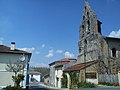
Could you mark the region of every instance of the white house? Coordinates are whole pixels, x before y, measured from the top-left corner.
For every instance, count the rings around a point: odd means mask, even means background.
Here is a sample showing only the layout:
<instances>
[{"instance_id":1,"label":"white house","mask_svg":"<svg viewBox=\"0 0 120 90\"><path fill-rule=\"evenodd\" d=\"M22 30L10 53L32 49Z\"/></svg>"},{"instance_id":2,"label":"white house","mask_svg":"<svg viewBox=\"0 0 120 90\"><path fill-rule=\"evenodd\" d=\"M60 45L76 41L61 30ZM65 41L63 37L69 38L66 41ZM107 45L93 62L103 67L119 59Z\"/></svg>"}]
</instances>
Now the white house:
<instances>
[{"instance_id":1,"label":"white house","mask_svg":"<svg viewBox=\"0 0 120 90\"><path fill-rule=\"evenodd\" d=\"M28 72L30 79L29 77L29 82L40 82L41 80L41 73L37 71L30 70L29 73Z\"/></svg>"},{"instance_id":2,"label":"white house","mask_svg":"<svg viewBox=\"0 0 120 90\"><path fill-rule=\"evenodd\" d=\"M63 71L65 66L63 65L67 65L65 64L72 62L70 63L75 63L76 61L76 59L72 58L64 58L53 62L49 64L50 70L49 83L51 86L62 88L60 87L62 86L61 83Z\"/></svg>"},{"instance_id":3,"label":"white house","mask_svg":"<svg viewBox=\"0 0 120 90\"><path fill-rule=\"evenodd\" d=\"M4 87L10 85L12 85L13 87L14 84L12 80L12 76L15 74L12 72L10 72L6 70L7 66L7 64L12 63L14 63L18 61L19 60L22 62L24 62L25 66L24 70L21 71L21 74L22 72L25 76L23 83L22 81L22 86L24 87L29 84L29 74L28 76L27 72L29 69L29 65L30 59L32 54L22 50L15 49L15 44L16 43L12 42L10 47L4 45L0 45L0 87Z\"/></svg>"}]
</instances>

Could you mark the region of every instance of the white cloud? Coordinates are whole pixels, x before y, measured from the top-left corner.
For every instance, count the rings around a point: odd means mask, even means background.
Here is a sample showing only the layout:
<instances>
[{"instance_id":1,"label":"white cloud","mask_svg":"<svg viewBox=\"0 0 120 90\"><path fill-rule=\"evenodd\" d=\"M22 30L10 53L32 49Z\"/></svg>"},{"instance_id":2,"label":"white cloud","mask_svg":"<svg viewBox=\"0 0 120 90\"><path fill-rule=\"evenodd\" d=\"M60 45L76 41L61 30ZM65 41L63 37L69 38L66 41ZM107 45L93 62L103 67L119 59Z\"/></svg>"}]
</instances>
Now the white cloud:
<instances>
[{"instance_id":1,"label":"white cloud","mask_svg":"<svg viewBox=\"0 0 120 90\"><path fill-rule=\"evenodd\" d=\"M62 54L63 52L63 50L58 50L54 51L52 48L51 50L49 50L47 55L45 57L49 58L54 56L54 55L58 53Z\"/></svg>"},{"instance_id":2,"label":"white cloud","mask_svg":"<svg viewBox=\"0 0 120 90\"><path fill-rule=\"evenodd\" d=\"M112 31L109 35L109 37L115 37L120 38L120 29L117 31Z\"/></svg>"},{"instance_id":3,"label":"white cloud","mask_svg":"<svg viewBox=\"0 0 120 90\"><path fill-rule=\"evenodd\" d=\"M36 50L35 49L35 48L31 47L33 48L17 48L24 51L26 51L31 53Z\"/></svg>"},{"instance_id":4,"label":"white cloud","mask_svg":"<svg viewBox=\"0 0 120 90\"><path fill-rule=\"evenodd\" d=\"M63 53L63 50L56 50L56 53Z\"/></svg>"},{"instance_id":5,"label":"white cloud","mask_svg":"<svg viewBox=\"0 0 120 90\"><path fill-rule=\"evenodd\" d=\"M45 46L45 44L42 44L41 47L44 48Z\"/></svg>"},{"instance_id":6,"label":"white cloud","mask_svg":"<svg viewBox=\"0 0 120 90\"><path fill-rule=\"evenodd\" d=\"M64 54L66 58L73 58L74 56L74 54L67 51L64 53Z\"/></svg>"},{"instance_id":7,"label":"white cloud","mask_svg":"<svg viewBox=\"0 0 120 90\"><path fill-rule=\"evenodd\" d=\"M47 55L45 57L49 58L54 56L54 50L52 49L50 50L49 50Z\"/></svg>"},{"instance_id":8,"label":"white cloud","mask_svg":"<svg viewBox=\"0 0 120 90\"><path fill-rule=\"evenodd\" d=\"M66 59L67 58L73 58L74 56L74 54L67 51L59 50L60 49L56 50L51 49L47 52L49 53L44 57L50 58L57 54L57 53L60 54L64 55Z\"/></svg>"}]
</instances>

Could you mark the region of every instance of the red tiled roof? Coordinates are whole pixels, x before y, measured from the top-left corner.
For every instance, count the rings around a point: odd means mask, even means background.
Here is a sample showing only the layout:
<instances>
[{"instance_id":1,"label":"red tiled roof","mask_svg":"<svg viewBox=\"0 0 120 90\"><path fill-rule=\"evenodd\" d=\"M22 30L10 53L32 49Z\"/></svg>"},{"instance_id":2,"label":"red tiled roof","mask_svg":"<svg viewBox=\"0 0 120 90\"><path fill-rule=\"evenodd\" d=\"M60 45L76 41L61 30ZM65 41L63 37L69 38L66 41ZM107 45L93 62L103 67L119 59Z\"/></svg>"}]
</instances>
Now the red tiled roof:
<instances>
[{"instance_id":1,"label":"red tiled roof","mask_svg":"<svg viewBox=\"0 0 120 90\"><path fill-rule=\"evenodd\" d=\"M55 64L57 62L65 62L76 61L78 59L70 58L65 58L58 60L51 63L49 65Z\"/></svg>"},{"instance_id":2,"label":"red tiled roof","mask_svg":"<svg viewBox=\"0 0 120 90\"><path fill-rule=\"evenodd\" d=\"M29 71L28 74L42 74L40 72L36 71Z\"/></svg>"},{"instance_id":3,"label":"red tiled roof","mask_svg":"<svg viewBox=\"0 0 120 90\"><path fill-rule=\"evenodd\" d=\"M73 58L64 58L56 61L57 62L68 62L73 60L77 60Z\"/></svg>"},{"instance_id":4,"label":"red tiled roof","mask_svg":"<svg viewBox=\"0 0 120 90\"><path fill-rule=\"evenodd\" d=\"M76 64L72 66L65 68L64 71L76 71L81 70L94 64L98 62L96 61L91 61L89 62Z\"/></svg>"}]
</instances>

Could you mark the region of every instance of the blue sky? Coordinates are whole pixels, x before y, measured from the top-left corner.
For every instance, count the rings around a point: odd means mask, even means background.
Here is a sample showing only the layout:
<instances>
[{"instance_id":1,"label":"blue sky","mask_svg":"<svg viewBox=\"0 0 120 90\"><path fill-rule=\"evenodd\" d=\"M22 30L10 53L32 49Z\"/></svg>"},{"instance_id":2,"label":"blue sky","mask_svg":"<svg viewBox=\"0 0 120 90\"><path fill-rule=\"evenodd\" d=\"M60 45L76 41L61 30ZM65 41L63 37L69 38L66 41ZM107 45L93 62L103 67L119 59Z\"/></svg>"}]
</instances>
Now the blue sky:
<instances>
[{"instance_id":1,"label":"blue sky","mask_svg":"<svg viewBox=\"0 0 120 90\"><path fill-rule=\"evenodd\" d=\"M79 29L79 28L83 12L84 4L85 0L0 0L0 42L5 45L9 46L11 41L15 41L16 43L16 48L29 51L33 53L31 60L31 66L46 66L50 63L56 60L58 60L65 57L77 58L78 52ZM87 0L99 19L103 24L102 25L102 34L105 36L109 36L120 37L120 0Z\"/></svg>"}]
</instances>

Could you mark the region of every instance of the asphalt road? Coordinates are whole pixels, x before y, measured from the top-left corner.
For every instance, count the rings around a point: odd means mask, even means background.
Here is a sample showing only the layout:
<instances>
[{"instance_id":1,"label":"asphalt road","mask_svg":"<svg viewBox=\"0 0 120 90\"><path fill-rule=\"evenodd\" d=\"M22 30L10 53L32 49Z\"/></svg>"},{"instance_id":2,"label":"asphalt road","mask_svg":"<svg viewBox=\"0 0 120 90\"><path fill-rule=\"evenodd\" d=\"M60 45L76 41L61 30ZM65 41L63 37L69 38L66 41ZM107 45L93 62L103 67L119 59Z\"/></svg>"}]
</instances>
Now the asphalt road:
<instances>
[{"instance_id":1,"label":"asphalt road","mask_svg":"<svg viewBox=\"0 0 120 90\"><path fill-rule=\"evenodd\" d=\"M29 90L50 90L52 89L48 89L44 87L33 86L28 89Z\"/></svg>"},{"instance_id":2,"label":"asphalt road","mask_svg":"<svg viewBox=\"0 0 120 90\"><path fill-rule=\"evenodd\" d=\"M63 89L58 89L48 88L41 86L33 86L28 89L29 90L61 90Z\"/></svg>"},{"instance_id":3,"label":"asphalt road","mask_svg":"<svg viewBox=\"0 0 120 90\"><path fill-rule=\"evenodd\" d=\"M62 90L60 89L55 89L50 87L46 87L45 85L37 83L32 83L29 88L28 90Z\"/></svg>"},{"instance_id":4,"label":"asphalt road","mask_svg":"<svg viewBox=\"0 0 120 90\"><path fill-rule=\"evenodd\" d=\"M76 90L120 90L120 88L112 88L108 87L106 88L81 88ZM33 86L28 89L30 90L63 90L61 89L54 89L48 88L41 86Z\"/></svg>"},{"instance_id":5,"label":"asphalt road","mask_svg":"<svg viewBox=\"0 0 120 90\"><path fill-rule=\"evenodd\" d=\"M69 90L67 89L59 89L55 88L47 87L45 85L37 83L32 83L28 90ZM120 87L99 87L95 88L82 88L76 90L120 90Z\"/></svg>"}]
</instances>

